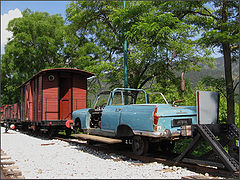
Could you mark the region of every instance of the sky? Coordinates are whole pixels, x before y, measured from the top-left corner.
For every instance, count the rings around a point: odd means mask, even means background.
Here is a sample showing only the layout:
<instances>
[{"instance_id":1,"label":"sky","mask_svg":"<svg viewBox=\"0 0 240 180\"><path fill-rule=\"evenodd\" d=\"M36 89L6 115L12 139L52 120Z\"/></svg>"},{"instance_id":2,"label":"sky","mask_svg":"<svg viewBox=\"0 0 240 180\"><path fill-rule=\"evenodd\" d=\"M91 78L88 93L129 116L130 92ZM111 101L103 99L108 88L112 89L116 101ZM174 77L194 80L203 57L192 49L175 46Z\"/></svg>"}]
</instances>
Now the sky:
<instances>
[{"instance_id":1,"label":"sky","mask_svg":"<svg viewBox=\"0 0 240 180\"><path fill-rule=\"evenodd\" d=\"M66 16L65 15L65 10L67 6L67 4L71 2L72 1L3 1L1 0L1 54L5 53L4 52L4 47L7 42L7 39L11 37L12 33L6 30L9 21L15 18L17 18L22 17L22 16L21 12L28 8L33 11L36 12L36 11L43 12L47 12L51 15L56 14L61 14L65 20Z\"/></svg>"}]
</instances>

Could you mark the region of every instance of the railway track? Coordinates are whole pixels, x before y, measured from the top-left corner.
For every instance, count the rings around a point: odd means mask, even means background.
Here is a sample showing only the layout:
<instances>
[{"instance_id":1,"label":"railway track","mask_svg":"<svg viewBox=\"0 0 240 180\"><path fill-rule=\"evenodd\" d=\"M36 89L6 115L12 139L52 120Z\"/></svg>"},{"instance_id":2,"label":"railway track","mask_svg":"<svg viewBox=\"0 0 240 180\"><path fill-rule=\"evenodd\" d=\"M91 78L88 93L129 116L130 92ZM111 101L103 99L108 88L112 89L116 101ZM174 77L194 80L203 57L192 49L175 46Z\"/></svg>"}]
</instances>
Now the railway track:
<instances>
[{"instance_id":1,"label":"railway track","mask_svg":"<svg viewBox=\"0 0 240 180\"><path fill-rule=\"evenodd\" d=\"M22 177L22 172L20 171L19 170L17 166L14 166L15 162L13 161L11 161L11 157L7 156L7 155L1 148L1 179L25 179L23 175Z\"/></svg>"},{"instance_id":2,"label":"railway track","mask_svg":"<svg viewBox=\"0 0 240 180\"><path fill-rule=\"evenodd\" d=\"M208 172L209 176L190 176L182 177L182 179L216 179L219 177L231 178L235 179L239 177L239 172L235 172L233 173L223 169L219 169L215 167L201 166L187 163L177 162L177 163L174 161L170 159L174 159L173 158L169 156L156 154L154 153L148 154L144 156L138 156L131 152L131 149L129 145L115 144L97 143L91 144L93 143L86 143L86 141L81 141L76 138L77 137L61 135L60 134L56 137L53 138L56 139L67 142L73 144L88 147L97 151L100 151L107 154L113 153L115 154L124 156L124 158L113 159L115 160L113 161L125 161L129 159L142 161L143 163L147 163L154 162L161 163L171 167L172 166L177 166L181 167L186 168L197 173L206 174ZM14 168L14 166L10 167L9 165L2 166L2 163L1 165L1 179L4 179L4 177L7 179L16 179L21 178L21 174L17 174L19 173L18 168ZM3 155L7 155L3 152L1 152L1 164L4 159L2 159ZM33 134L28 132L22 132L27 134L37 136ZM214 177L208 177L212 175ZM7 171L11 173L6 173ZM5 167L8 166L9 168ZM14 173L15 170L15 175Z\"/></svg>"},{"instance_id":3,"label":"railway track","mask_svg":"<svg viewBox=\"0 0 240 180\"><path fill-rule=\"evenodd\" d=\"M182 167L195 172L203 174L207 173L215 178L219 177L232 178L234 179L239 177L239 172L230 172L226 170L222 169L218 169L217 167L208 166L204 166L186 163L172 161L174 160L168 160L173 158L171 157L162 155L161 157L156 157L156 154L148 154L144 156L135 155L135 154L131 152L130 148L126 147L121 146L123 145L117 144L112 145L99 143L94 144L86 143L82 141L77 140L77 138L67 137L62 136L60 137L55 137L55 140L56 139L70 143L74 144L88 147L97 151L101 151L105 153L113 153L124 156L127 158L125 159L118 159L119 161L128 159L139 160L143 162L148 163L153 162L162 163L168 166L177 166ZM183 179L212 179L211 177L207 176L198 176L193 177L183 177Z\"/></svg>"}]
</instances>

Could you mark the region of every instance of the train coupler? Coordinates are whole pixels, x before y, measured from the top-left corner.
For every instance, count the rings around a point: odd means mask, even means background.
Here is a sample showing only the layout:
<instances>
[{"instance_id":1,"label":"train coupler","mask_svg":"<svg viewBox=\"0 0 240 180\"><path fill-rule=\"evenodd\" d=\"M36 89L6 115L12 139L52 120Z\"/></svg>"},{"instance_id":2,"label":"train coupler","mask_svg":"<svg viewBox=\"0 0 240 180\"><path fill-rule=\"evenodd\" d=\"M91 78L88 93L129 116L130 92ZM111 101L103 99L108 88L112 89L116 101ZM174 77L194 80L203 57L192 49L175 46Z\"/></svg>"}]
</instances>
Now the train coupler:
<instances>
[{"instance_id":1,"label":"train coupler","mask_svg":"<svg viewBox=\"0 0 240 180\"><path fill-rule=\"evenodd\" d=\"M72 120L67 120L65 125L66 125L67 128L72 129L73 129L73 125L74 121Z\"/></svg>"}]
</instances>

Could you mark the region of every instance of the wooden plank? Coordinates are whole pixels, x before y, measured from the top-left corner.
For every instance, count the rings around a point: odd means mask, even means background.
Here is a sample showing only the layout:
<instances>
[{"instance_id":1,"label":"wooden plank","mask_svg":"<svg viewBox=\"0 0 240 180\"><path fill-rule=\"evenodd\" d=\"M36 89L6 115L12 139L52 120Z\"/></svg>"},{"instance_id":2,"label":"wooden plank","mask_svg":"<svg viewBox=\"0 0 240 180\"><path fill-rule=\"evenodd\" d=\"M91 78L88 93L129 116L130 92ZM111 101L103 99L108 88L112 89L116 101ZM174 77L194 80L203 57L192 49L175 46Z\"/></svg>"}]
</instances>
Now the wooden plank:
<instances>
[{"instance_id":1,"label":"wooden plank","mask_svg":"<svg viewBox=\"0 0 240 180\"><path fill-rule=\"evenodd\" d=\"M1 162L0 164L3 165L11 165L16 163L12 161L7 161L9 162Z\"/></svg>"},{"instance_id":2,"label":"wooden plank","mask_svg":"<svg viewBox=\"0 0 240 180\"><path fill-rule=\"evenodd\" d=\"M195 164L199 165L199 164L208 166L212 166L221 168L225 168L225 167L222 163L212 162L213 161L200 160L188 158L186 158L182 159L183 162Z\"/></svg>"},{"instance_id":3,"label":"wooden plank","mask_svg":"<svg viewBox=\"0 0 240 180\"><path fill-rule=\"evenodd\" d=\"M71 136L73 136L79 139L86 140L91 140L101 142L107 143L108 144L120 143L123 141L120 139L116 139L104 137L92 135L86 134L74 134Z\"/></svg>"},{"instance_id":4,"label":"wooden plank","mask_svg":"<svg viewBox=\"0 0 240 180\"><path fill-rule=\"evenodd\" d=\"M215 177L206 176L200 175L194 175L190 176L185 176L180 179L219 179L221 178Z\"/></svg>"},{"instance_id":5,"label":"wooden plank","mask_svg":"<svg viewBox=\"0 0 240 180\"><path fill-rule=\"evenodd\" d=\"M56 143L49 143L45 144L41 144L41 146L42 146L54 145Z\"/></svg>"},{"instance_id":6,"label":"wooden plank","mask_svg":"<svg viewBox=\"0 0 240 180\"><path fill-rule=\"evenodd\" d=\"M4 160L11 159L11 157L1 157L1 160Z\"/></svg>"},{"instance_id":7,"label":"wooden plank","mask_svg":"<svg viewBox=\"0 0 240 180\"><path fill-rule=\"evenodd\" d=\"M3 166L3 170L8 170L11 169L9 170L14 169L19 169L19 167L17 166Z\"/></svg>"},{"instance_id":8,"label":"wooden plank","mask_svg":"<svg viewBox=\"0 0 240 180\"><path fill-rule=\"evenodd\" d=\"M25 177L23 176L19 176L15 177L15 179L25 179Z\"/></svg>"},{"instance_id":9,"label":"wooden plank","mask_svg":"<svg viewBox=\"0 0 240 180\"><path fill-rule=\"evenodd\" d=\"M22 176L22 175L21 171L19 171L15 170L17 171L7 171L3 173L8 176L11 175L18 176Z\"/></svg>"}]
</instances>

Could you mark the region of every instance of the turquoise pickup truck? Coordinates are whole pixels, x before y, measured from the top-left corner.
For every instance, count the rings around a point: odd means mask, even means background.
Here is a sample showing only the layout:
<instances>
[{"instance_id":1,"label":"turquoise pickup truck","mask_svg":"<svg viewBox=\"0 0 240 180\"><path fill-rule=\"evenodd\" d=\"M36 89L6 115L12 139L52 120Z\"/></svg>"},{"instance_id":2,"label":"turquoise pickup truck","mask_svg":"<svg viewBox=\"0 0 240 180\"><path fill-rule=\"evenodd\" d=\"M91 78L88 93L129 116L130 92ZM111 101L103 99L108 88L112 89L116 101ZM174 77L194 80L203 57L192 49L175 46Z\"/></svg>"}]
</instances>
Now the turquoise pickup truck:
<instances>
[{"instance_id":1,"label":"turquoise pickup truck","mask_svg":"<svg viewBox=\"0 0 240 180\"><path fill-rule=\"evenodd\" d=\"M239 171L239 154L238 156L239 147L233 149L230 155L224 148L229 142L239 140L240 133L235 125L231 124L219 124L219 99L220 97L218 92L204 91L196 91L196 106L178 106L174 103L184 101L184 83L181 82L182 100L175 101L170 105L164 96L160 93L165 103L157 104L151 104L149 101L149 96L143 89L117 88L112 91L102 92L97 96L92 108L77 110L73 112L73 124L72 128L76 128L82 130L84 134L75 134L74 136L80 139L84 139L90 142L95 141L105 142L110 144L122 142L131 145L134 153L140 155L147 153L149 149L160 150L163 152L168 153L174 148L174 144L178 139L189 138L193 139L179 156L175 157L176 162L182 161L188 163L208 165L227 169L231 171ZM220 159L216 162L205 158L209 156L210 151L203 155L204 158L199 157L195 157L191 154L201 141L207 142L212 148L212 149Z\"/></svg>"},{"instance_id":2,"label":"turquoise pickup truck","mask_svg":"<svg viewBox=\"0 0 240 180\"><path fill-rule=\"evenodd\" d=\"M142 155L148 151L149 143L164 143L163 147L171 147L173 140L177 139L181 136L191 136L191 129L188 131L192 124L197 124L196 106L178 106L169 104L163 95L161 94L164 100L165 104L149 104L149 95L142 89L121 88L117 88L111 91L106 91L99 94L96 98L92 108L82 109L74 111L72 115L74 122L74 126L80 128L84 134L95 135L105 137L115 138L125 140L130 140L132 144L132 149L135 154Z\"/></svg>"}]
</instances>

